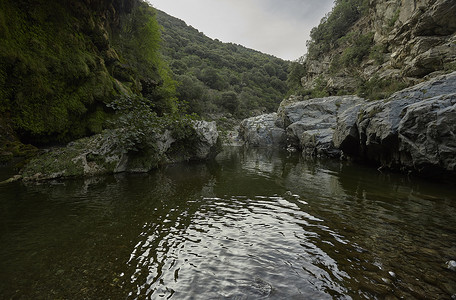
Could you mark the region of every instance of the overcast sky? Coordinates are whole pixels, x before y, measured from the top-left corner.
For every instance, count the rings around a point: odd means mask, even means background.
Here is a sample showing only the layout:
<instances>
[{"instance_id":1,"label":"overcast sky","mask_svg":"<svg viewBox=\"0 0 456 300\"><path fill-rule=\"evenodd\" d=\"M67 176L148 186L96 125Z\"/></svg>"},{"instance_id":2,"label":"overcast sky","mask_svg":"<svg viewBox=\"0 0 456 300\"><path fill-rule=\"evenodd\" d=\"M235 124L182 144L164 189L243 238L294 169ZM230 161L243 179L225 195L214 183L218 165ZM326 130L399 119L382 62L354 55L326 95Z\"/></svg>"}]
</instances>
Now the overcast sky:
<instances>
[{"instance_id":1,"label":"overcast sky","mask_svg":"<svg viewBox=\"0 0 456 300\"><path fill-rule=\"evenodd\" d=\"M231 42L285 59L294 60L306 53L306 42L309 38L310 30L319 24L320 20L333 7L333 0L148 0L153 6L167 13L184 21L213 39L218 39L224 42Z\"/></svg>"}]
</instances>

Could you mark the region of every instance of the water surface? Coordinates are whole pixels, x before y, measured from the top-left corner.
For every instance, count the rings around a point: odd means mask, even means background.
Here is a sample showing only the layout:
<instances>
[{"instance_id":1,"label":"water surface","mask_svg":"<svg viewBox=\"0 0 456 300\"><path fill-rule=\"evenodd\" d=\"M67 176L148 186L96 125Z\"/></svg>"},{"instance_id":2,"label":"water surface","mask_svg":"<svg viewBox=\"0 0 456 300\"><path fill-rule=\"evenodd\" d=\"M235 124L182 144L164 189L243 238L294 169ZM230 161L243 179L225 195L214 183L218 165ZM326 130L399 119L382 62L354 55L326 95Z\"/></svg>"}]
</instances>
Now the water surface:
<instances>
[{"instance_id":1,"label":"water surface","mask_svg":"<svg viewBox=\"0 0 456 300\"><path fill-rule=\"evenodd\" d=\"M304 161L297 155L289 156L271 151L228 148L213 163L169 166L146 175L120 175L78 180L56 181L35 185L12 184L0 186L0 299L357 299L412 298L449 299L456 293L456 273L445 268L445 262L456 259L456 195L454 186L426 182L394 174L382 174L374 169L333 161Z\"/></svg>"}]
</instances>

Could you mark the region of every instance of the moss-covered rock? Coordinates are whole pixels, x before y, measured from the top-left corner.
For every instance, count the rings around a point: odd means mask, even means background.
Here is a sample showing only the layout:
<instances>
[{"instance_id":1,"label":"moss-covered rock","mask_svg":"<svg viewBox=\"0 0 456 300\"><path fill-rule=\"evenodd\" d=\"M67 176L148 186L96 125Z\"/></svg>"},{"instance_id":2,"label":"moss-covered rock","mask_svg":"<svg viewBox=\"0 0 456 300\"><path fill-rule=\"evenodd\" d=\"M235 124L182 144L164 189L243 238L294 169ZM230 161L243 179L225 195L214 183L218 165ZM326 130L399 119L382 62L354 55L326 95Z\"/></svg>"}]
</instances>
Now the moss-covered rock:
<instances>
[{"instance_id":1,"label":"moss-covered rock","mask_svg":"<svg viewBox=\"0 0 456 300\"><path fill-rule=\"evenodd\" d=\"M106 130L99 134L70 143L66 147L52 149L30 161L21 172L22 177L24 181L33 181L72 177L91 176L124 172L147 172L164 164L190 160L204 160L214 155L217 150L218 133L214 122L194 121L193 126L194 130L192 135L176 139L170 130L150 130L147 134L148 143L144 143L142 148L134 150L126 149L124 144L117 139L119 129L111 130ZM176 150L175 146L181 144L194 145L188 148Z\"/></svg>"}]
</instances>

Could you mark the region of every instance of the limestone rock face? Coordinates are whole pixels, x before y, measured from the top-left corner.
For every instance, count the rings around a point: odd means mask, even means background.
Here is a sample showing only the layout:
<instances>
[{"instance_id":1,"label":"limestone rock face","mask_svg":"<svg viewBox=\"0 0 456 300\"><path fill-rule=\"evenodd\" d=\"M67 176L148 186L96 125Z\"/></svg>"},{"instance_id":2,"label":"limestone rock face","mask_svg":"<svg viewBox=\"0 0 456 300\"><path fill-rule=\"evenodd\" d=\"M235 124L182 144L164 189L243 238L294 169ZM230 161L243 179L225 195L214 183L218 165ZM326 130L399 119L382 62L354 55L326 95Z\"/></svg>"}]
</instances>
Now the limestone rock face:
<instances>
[{"instance_id":1,"label":"limestone rock face","mask_svg":"<svg viewBox=\"0 0 456 300\"><path fill-rule=\"evenodd\" d=\"M369 81L374 75L383 80L398 80L408 86L416 84L456 69L456 2L452 0L379 0L370 2L368 11L349 30L345 36L364 34L363 35L373 34L373 42L369 51L361 61L355 65L343 66L336 69L331 68L332 63L338 59L345 50L353 44L342 43L338 46L316 57L308 57L305 61L306 76L301 79L304 89L313 89L317 82L325 81L327 90L336 95L340 91L355 92L362 81ZM381 49L375 62L369 54L375 53L376 49Z\"/></svg>"},{"instance_id":2,"label":"limestone rock face","mask_svg":"<svg viewBox=\"0 0 456 300\"><path fill-rule=\"evenodd\" d=\"M113 136L119 135L118 131L123 129L107 130L100 134L72 142L65 147L53 149L35 158L27 164L21 172L24 181L43 180L82 176L91 176L124 172L139 173L148 172L160 165L189 160L204 160L215 154L218 138L218 134L215 122L195 121L193 125L195 132L190 149L183 149L174 147L178 142L172 135L171 131L167 130L160 132L150 132L147 138L150 141L144 144L149 145L135 151L127 151L124 146Z\"/></svg>"},{"instance_id":3,"label":"limestone rock face","mask_svg":"<svg viewBox=\"0 0 456 300\"><path fill-rule=\"evenodd\" d=\"M197 121L193 124L196 131L197 137L197 142L196 142L194 158L192 159L202 160L206 159L212 155L216 153L214 147L216 146L219 135L217 129L215 122Z\"/></svg>"},{"instance_id":4,"label":"limestone rock face","mask_svg":"<svg viewBox=\"0 0 456 300\"><path fill-rule=\"evenodd\" d=\"M275 124L277 120L277 113L272 113L246 119L241 122L239 130L239 135L242 140L248 145L256 147L275 146L284 146L286 141L285 129L279 127Z\"/></svg>"},{"instance_id":5,"label":"limestone rock face","mask_svg":"<svg viewBox=\"0 0 456 300\"><path fill-rule=\"evenodd\" d=\"M364 102L364 100L355 96L335 96L322 98L312 99L295 103L288 106L283 109L283 123L286 129L288 146L304 150L305 155L312 156L338 156L339 152L334 146L332 138L339 114L341 114L356 104Z\"/></svg>"},{"instance_id":6,"label":"limestone rock face","mask_svg":"<svg viewBox=\"0 0 456 300\"><path fill-rule=\"evenodd\" d=\"M399 152L403 154L400 161L402 165L422 171L440 168L450 171L456 171L456 93L438 96L410 105L407 109L407 112L401 121L398 128L399 148Z\"/></svg>"},{"instance_id":7,"label":"limestone rock face","mask_svg":"<svg viewBox=\"0 0 456 300\"><path fill-rule=\"evenodd\" d=\"M288 148L301 149L307 156L326 156L335 157L339 155L340 151L334 147L332 139L339 114L359 103L364 103L364 100L355 96L344 96L330 97L307 100L303 100L299 97L292 96L291 98L283 101L279 108L277 113L255 117L244 120L241 124L240 135L246 144L253 146L287 146Z\"/></svg>"},{"instance_id":8,"label":"limestone rock face","mask_svg":"<svg viewBox=\"0 0 456 300\"><path fill-rule=\"evenodd\" d=\"M437 77L431 80L403 90L396 93L386 100L381 100L354 107L348 110L339 118L333 138L335 146L340 149L347 155L363 160L371 161L389 168L415 171L420 173L444 171L456 172L456 72L450 74Z\"/></svg>"},{"instance_id":9,"label":"limestone rock face","mask_svg":"<svg viewBox=\"0 0 456 300\"><path fill-rule=\"evenodd\" d=\"M277 114L264 115L244 120L241 125L241 136L248 145L261 146L285 146L302 150L304 156L323 157L350 157L356 160L373 163L384 168L415 172L427 175L456 174L456 71L416 85L398 92L386 99L368 102L356 96L337 96L306 100L295 96L283 101Z\"/></svg>"}]
</instances>

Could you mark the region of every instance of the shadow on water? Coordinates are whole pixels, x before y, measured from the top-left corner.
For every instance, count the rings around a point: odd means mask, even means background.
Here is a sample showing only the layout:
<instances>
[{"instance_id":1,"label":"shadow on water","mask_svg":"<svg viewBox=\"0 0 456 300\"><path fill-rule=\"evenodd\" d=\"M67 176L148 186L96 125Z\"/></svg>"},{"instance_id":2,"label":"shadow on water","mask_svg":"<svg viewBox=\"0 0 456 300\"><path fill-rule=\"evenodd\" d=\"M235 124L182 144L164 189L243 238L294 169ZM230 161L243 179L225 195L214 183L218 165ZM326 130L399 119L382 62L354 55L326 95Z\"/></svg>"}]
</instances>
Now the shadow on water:
<instances>
[{"instance_id":1,"label":"shadow on water","mask_svg":"<svg viewBox=\"0 0 456 300\"><path fill-rule=\"evenodd\" d=\"M205 164L173 165L146 175L123 175L29 185L16 183L0 187L0 298L31 299L49 298L132 299L160 298L185 299L296 299L448 298L456 293L456 273L444 268L445 261L456 259L456 203L454 187L413 180L397 174L383 174L371 169L334 161L304 161L300 156L263 149L226 148L214 162Z\"/></svg>"}]
</instances>

